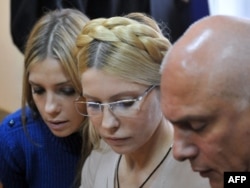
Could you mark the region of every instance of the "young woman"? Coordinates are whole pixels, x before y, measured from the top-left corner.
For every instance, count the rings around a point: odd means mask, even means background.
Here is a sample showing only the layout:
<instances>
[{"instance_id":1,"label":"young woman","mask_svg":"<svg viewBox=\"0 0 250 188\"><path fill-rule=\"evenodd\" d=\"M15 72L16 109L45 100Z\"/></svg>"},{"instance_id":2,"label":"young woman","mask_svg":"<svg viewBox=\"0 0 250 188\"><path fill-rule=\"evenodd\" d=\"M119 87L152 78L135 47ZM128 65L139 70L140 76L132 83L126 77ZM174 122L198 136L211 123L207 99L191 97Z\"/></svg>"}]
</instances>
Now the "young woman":
<instances>
[{"instance_id":1,"label":"young woman","mask_svg":"<svg viewBox=\"0 0 250 188\"><path fill-rule=\"evenodd\" d=\"M82 28L89 19L80 12L72 9L64 9L51 12L49 12L36 23L27 41L25 53L25 62L23 82L23 87L22 108L4 119L0 128L0 180L5 188L26 188L63 187L68 188L72 186L74 182L81 152L82 146L84 157L89 154L91 147L88 142L88 127L87 118L80 115L76 112L73 101L78 97L81 90L81 85L78 78L76 61L74 57L73 50L76 38Z\"/></svg>"},{"instance_id":2,"label":"young woman","mask_svg":"<svg viewBox=\"0 0 250 188\"><path fill-rule=\"evenodd\" d=\"M160 75L159 70L163 57L171 45L168 40L162 34L156 22L152 19L143 14L138 13L134 13L123 17L114 17L107 19L96 19L89 22L85 25L77 40L77 56L80 75L83 88L82 93L86 101L80 99L75 102L78 112L84 116L88 116L90 120L92 131L101 137L101 139L97 136L91 138L96 148L87 159L83 168L82 175L81 187L86 188L102 188L106 187L111 188L144 188L149 187L166 188L195 188L208 187L208 182L192 172L191 168L188 163L179 163L172 157L173 131L173 127L164 117L161 111L160 102ZM86 104L87 112L81 110Z\"/></svg>"}]
</instances>

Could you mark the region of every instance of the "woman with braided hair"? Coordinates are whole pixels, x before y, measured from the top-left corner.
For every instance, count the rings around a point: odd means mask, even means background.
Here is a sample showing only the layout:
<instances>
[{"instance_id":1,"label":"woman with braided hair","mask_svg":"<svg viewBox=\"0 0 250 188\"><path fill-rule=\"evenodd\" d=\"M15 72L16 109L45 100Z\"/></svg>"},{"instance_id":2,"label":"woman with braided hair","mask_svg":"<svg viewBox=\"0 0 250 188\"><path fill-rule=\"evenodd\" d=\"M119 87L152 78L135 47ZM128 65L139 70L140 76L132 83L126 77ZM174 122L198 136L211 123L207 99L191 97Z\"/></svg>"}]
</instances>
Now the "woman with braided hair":
<instances>
[{"instance_id":1,"label":"woman with braided hair","mask_svg":"<svg viewBox=\"0 0 250 188\"><path fill-rule=\"evenodd\" d=\"M82 188L136 188L140 187L167 188L203 188L208 187L208 182L199 177L199 175L193 173L188 163L179 163L172 157L173 131L172 125L165 119L161 111L160 104L160 75L159 71L162 59L171 45L168 39L164 37L156 22L146 15L139 13L132 13L123 17L114 17L107 19L101 18L92 20L86 24L77 39L77 51L76 53L80 78L83 87L81 96L75 102L78 112L84 116L88 116L90 121L91 140L95 148L87 159L83 167L81 185ZM86 105L87 109L87 113L81 110Z\"/></svg>"}]
</instances>

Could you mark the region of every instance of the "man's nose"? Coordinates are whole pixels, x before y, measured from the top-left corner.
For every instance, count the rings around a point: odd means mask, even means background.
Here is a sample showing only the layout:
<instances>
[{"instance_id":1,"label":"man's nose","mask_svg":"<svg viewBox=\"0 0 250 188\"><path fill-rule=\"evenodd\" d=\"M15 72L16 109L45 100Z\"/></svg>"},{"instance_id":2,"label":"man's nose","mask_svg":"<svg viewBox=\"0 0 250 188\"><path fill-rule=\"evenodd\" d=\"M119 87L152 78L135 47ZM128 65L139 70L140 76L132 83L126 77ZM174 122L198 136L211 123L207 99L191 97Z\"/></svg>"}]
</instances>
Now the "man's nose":
<instances>
[{"instance_id":1,"label":"man's nose","mask_svg":"<svg viewBox=\"0 0 250 188\"><path fill-rule=\"evenodd\" d=\"M181 161L185 161L183 160L194 158L198 153L198 149L194 142L193 144L192 141L192 139L190 135L183 132L183 130L181 130L175 129L174 132L175 132L174 135L173 154L175 159Z\"/></svg>"}]
</instances>

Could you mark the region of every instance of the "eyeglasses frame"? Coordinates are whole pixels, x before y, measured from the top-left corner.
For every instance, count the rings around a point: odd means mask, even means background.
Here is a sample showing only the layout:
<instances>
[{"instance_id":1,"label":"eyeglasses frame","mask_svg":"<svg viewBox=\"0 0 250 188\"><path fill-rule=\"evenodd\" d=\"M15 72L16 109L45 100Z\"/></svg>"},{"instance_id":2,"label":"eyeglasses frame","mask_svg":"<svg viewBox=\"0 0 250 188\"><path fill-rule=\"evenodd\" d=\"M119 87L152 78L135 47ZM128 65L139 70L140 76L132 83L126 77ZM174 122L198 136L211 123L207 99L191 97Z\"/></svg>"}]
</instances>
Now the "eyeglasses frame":
<instances>
[{"instance_id":1,"label":"eyeglasses frame","mask_svg":"<svg viewBox=\"0 0 250 188\"><path fill-rule=\"evenodd\" d=\"M77 106L77 104L82 103L82 104L86 104L86 108L87 110L87 105L89 104L93 104L98 105L100 110L101 110L102 113L105 106L109 106L108 107L113 113L113 106L118 103L127 102L136 102L140 101L156 87L159 85L151 85L142 93L143 94L134 99L125 99L117 101L106 103L100 103L92 102L80 101L79 98L84 97L80 95L74 102L75 106L77 111L80 115L89 117L93 117L93 116L81 113L78 109Z\"/></svg>"}]
</instances>

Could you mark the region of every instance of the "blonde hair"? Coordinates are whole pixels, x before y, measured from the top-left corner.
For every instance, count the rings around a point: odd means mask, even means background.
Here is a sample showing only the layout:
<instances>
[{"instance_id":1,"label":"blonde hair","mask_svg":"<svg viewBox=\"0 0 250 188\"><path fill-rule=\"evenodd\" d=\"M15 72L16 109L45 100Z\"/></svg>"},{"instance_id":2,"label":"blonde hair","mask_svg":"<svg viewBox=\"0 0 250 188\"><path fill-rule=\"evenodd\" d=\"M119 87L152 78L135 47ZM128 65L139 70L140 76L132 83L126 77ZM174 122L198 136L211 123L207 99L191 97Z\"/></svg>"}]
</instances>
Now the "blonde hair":
<instances>
[{"instance_id":1,"label":"blonde hair","mask_svg":"<svg viewBox=\"0 0 250 188\"><path fill-rule=\"evenodd\" d=\"M153 19L146 15L141 13L132 13L123 17L101 18L92 20L85 25L76 42L77 48L76 53L79 73L80 75L89 68L94 68L101 69L110 74L135 83L147 85L160 85L160 75L159 71L162 60L167 51L171 45L168 39L164 37L157 23ZM96 135L94 135L92 141L98 144L98 140L96 141Z\"/></svg>"},{"instance_id":2,"label":"blonde hair","mask_svg":"<svg viewBox=\"0 0 250 188\"><path fill-rule=\"evenodd\" d=\"M89 20L84 14L77 10L71 9L62 9L49 12L42 17L35 25L32 30L27 41L24 56L25 56L24 63L23 85L22 102L22 119L24 127L26 123L26 117L25 108L28 103L35 116L40 116L39 112L33 99L32 94L31 87L28 81L30 68L35 64L40 62L44 60L49 57L55 59L59 61L63 69L67 75L70 79L76 92L80 94L82 89L80 81L78 75L77 66L77 62L75 58L73 50L75 46L75 41L82 28ZM89 143L88 128L88 118L84 118L86 119L82 122L82 134L83 140L82 157L80 163L81 166L84 161L89 154L92 148L90 141ZM79 172L78 172L75 183L79 184Z\"/></svg>"},{"instance_id":3,"label":"blonde hair","mask_svg":"<svg viewBox=\"0 0 250 188\"><path fill-rule=\"evenodd\" d=\"M23 83L22 106L24 109L27 103L32 110L38 113L37 109L34 103L32 96L31 88L28 80L30 67L35 64L44 60L48 57L56 59L60 62L65 72L70 78L77 92L80 93L81 91L81 84L79 80L76 61L73 53L73 49L75 45L75 41L77 36L80 32L82 28L86 23L89 19L83 14L79 11L71 9L64 9L60 10L49 12L38 21L33 28L31 32L27 41L24 56L24 66Z\"/></svg>"}]
</instances>

